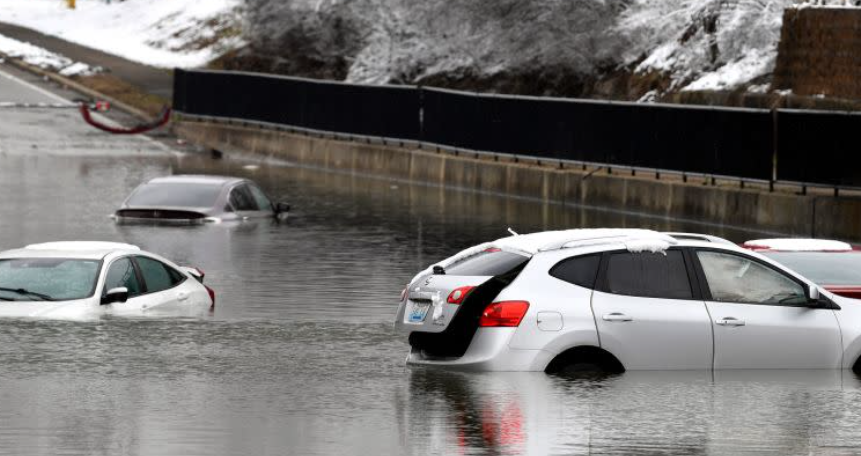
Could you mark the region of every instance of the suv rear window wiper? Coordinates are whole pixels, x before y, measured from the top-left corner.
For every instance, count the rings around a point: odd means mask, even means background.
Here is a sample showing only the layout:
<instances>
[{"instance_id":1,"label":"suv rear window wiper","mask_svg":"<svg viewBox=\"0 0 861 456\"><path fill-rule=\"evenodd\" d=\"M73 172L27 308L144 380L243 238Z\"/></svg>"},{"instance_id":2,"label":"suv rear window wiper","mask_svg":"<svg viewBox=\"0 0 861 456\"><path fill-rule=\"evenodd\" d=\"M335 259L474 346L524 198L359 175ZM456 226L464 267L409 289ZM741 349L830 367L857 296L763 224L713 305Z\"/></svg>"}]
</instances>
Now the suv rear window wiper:
<instances>
[{"instance_id":1,"label":"suv rear window wiper","mask_svg":"<svg viewBox=\"0 0 861 456\"><path fill-rule=\"evenodd\" d=\"M37 297L45 301L55 301L52 297L48 295L36 292L31 291L23 288L12 288L0 287L0 291L4 291L13 292L22 295L28 295Z\"/></svg>"}]
</instances>

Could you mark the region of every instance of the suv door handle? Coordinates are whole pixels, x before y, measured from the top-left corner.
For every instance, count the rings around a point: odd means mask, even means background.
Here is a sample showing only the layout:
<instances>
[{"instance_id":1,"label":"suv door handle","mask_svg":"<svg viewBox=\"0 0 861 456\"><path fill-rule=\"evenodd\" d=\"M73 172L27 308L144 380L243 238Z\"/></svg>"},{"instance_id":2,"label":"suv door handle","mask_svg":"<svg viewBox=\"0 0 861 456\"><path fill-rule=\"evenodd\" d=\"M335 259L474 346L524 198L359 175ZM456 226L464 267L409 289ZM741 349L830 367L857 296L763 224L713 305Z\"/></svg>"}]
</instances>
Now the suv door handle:
<instances>
[{"instance_id":1,"label":"suv door handle","mask_svg":"<svg viewBox=\"0 0 861 456\"><path fill-rule=\"evenodd\" d=\"M606 321L625 322L632 321L632 318L622 313L615 312L603 315L602 319Z\"/></svg>"},{"instance_id":2,"label":"suv door handle","mask_svg":"<svg viewBox=\"0 0 861 456\"><path fill-rule=\"evenodd\" d=\"M180 301L184 301L188 299L189 297L188 293L183 292L179 292L177 295L177 299Z\"/></svg>"},{"instance_id":3,"label":"suv door handle","mask_svg":"<svg viewBox=\"0 0 861 456\"><path fill-rule=\"evenodd\" d=\"M733 317L726 317L715 321L716 324L722 326L731 326L736 327L741 326L745 326L745 321L737 319Z\"/></svg>"}]
</instances>

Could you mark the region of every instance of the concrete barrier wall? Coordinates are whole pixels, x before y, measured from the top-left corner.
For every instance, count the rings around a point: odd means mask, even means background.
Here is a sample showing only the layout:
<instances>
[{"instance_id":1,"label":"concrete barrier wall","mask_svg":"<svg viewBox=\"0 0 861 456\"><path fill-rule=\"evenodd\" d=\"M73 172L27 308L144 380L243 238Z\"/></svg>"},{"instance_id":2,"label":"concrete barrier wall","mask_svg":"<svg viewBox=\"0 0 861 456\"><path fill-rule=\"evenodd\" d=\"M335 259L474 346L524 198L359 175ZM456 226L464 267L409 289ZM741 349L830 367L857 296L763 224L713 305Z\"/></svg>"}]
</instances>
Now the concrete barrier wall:
<instances>
[{"instance_id":1,"label":"concrete barrier wall","mask_svg":"<svg viewBox=\"0 0 861 456\"><path fill-rule=\"evenodd\" d=\"M861 241L861 198L807 195L725 186L704 185L703 181L685 183L678 179L655 179L654 175L634 177L629 175L610 174L605 170L587 173L579 169L559 169L558 164L541 166L510 161L471 157L405 147L328 139L254 127L197 121L187 118L175 123L175 131L187 140L228 153L247 153L276 158L303 165L371 174L394 178L591 207L607 208L737 227L774 231L796 236L812 236Z\"/></svg>"}]
</instances>

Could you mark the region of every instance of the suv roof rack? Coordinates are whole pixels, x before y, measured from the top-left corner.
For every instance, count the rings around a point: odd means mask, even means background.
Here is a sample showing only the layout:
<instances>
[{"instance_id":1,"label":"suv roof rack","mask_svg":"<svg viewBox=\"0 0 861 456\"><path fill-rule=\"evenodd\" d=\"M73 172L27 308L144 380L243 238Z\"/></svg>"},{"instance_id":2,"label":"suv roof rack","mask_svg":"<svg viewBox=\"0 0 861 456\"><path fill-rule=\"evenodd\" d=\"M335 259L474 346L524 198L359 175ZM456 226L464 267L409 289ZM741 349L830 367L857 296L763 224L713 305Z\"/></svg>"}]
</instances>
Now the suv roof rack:
<instances>
[{"instance_id":1,"label":"suv roof rack","mask_svg":"<svg viewBox=\"0 0 861 456\"><path fill-rule=\"evenodd\" d=\"M665 232L664 234L681 241L699 241L732 245L736 245L736 244L726 239L717 236L695 233L673 232Z\"/></svg>"}]
</instances>

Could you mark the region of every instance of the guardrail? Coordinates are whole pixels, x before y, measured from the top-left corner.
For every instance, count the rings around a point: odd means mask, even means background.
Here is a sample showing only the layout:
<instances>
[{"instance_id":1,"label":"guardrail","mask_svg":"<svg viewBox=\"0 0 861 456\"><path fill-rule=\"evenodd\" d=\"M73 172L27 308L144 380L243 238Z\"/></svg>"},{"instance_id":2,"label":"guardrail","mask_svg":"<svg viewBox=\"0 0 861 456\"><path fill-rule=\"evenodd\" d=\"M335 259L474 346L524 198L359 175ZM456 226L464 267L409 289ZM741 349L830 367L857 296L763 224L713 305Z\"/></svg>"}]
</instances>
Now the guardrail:
<instances>
[{"instance_id":1,"label":"guardrail","mask_svg":"<svg viewBox=\"0 0 861 456\"><path fill-rule=\"evenodd\" d=\"M175 70L174 109L182 113L287 126L305 130L331 132L349 136L392 138L450 149L459 149L631 169L667 171L766 182L789 182L807 186L854 188L861 186L861 169L854 168L853 141L861 121L860 114L811 111L747 109L480 94L412 86L373 86L240 72Z\"/></svg>"}]
</instances>

